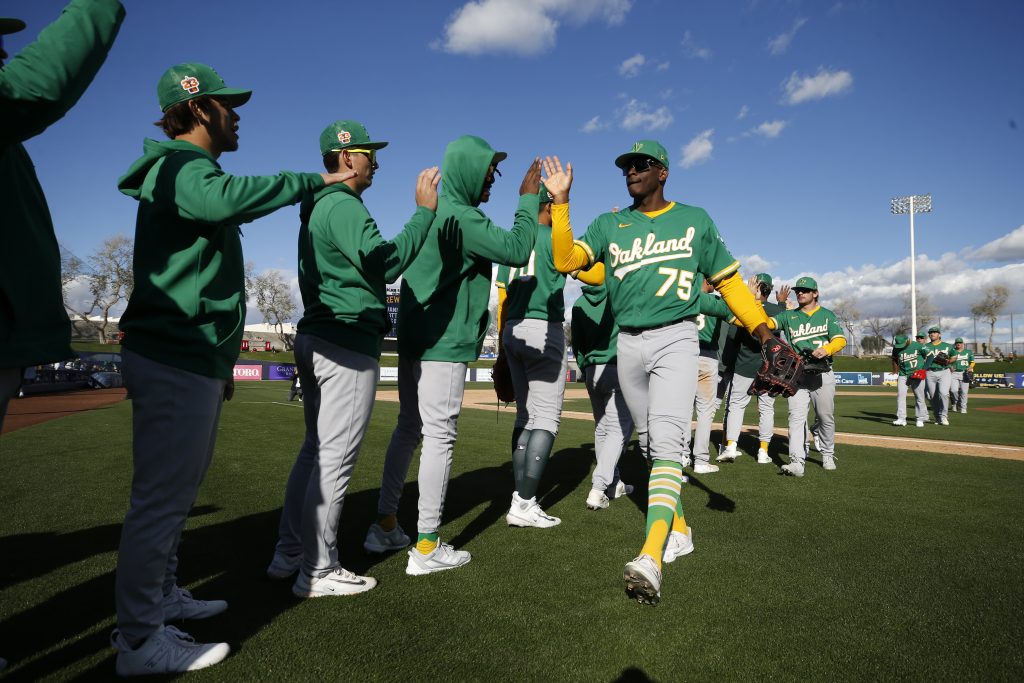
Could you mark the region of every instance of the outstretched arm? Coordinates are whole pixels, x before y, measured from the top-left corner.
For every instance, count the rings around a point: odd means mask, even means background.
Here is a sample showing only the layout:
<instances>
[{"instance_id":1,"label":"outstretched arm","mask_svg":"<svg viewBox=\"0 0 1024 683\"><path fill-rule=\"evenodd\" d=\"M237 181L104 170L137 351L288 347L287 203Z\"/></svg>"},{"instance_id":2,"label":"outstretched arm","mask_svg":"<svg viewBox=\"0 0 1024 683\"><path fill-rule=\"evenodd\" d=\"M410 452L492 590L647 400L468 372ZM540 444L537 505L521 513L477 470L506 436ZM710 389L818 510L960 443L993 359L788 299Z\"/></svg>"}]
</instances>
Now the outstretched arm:
<instances>
[{"instance_id":1,"label":"outstretched arm","mask_svg":"<svg viewBox=\"0 0 1024 683\"><path fill-rule=\"evenodd\" d=\"M544 157L543 166L546 177L542 180L554 199L552 210L552 247L554 266L558 272L569 273L590 267L594 263L593 255L585 245L574 241L569 216L569 192L572 182L572 165L568 162L563 170L559 157Z\"/></svg>"}]
</instances>

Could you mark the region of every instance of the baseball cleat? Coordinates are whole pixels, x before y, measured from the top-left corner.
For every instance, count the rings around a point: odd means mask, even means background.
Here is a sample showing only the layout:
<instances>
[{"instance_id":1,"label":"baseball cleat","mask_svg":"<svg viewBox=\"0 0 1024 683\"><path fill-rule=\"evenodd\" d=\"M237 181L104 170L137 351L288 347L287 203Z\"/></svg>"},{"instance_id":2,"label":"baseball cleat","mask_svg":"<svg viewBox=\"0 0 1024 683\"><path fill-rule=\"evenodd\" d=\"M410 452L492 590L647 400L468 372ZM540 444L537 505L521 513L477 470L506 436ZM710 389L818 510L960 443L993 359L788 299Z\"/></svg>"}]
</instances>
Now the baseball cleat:
<instances>
[{"instance_id":1,"label":"baseball cleat","mask_svg":"<svg viewBox=\"0 0 1024 683\"><path fill-rule=\"evenodd\" d=\"M164 612L164 623L189 619L203 619L211 617L226 611L228 604L223 600L216 600L206 601L193 599L190 591L175 586L171 593L163 598L162 605Z\"/></svg>"},{"instance_id":2,"label":"baseball cleat","mask_svg":"<svg viewBox=\"0 0 1024 683\"><path fill-rule=\"evenodd\" d=\"M891 423L895 426L907 426L907 424L906 420L902 419L897 419Z\"/></svg>"},{"instance_id":3,"label":"baseball cleat","mask_svg":"<svg viewBox=\"0 0 1024 683\"><path fill-rule=\"evenodd\" d=\"M727 445L720 453L716 460L718 462L731 462L735 461L739 454L736 445L732 444L733 445Z\"/></svg>"},{"instance_id":4,"label":"baseball cleat","mask_svg":"<svg viewBox=\"0 0 1024 683\"><path fill-rule=\"evenodd\" d=\"M943 426L949 426L950 424L947 417L943 416L941 419L940 424Z\"/></svg>"},{"instance_id":5,"label":"baseball cleat","mask_svg":"<svg viewBox=\"0 0 1024 683\"><path fill-rule=\"evenodd\" d=\"M924 420L917 420L916 423L916 427L923 427L924 425Z\"/></svg>"},{"instance_id":6,"label":"baseball cleat","mask_svg":"<svg viewBox=\"0 0 1024 683\"><path fill-rule=\"evenodd\" d=\"M190 635L172 626L164 626L147 639L137 649L131 649L118 630L114 630L111 636L111 644L117 651L115 669L118 676L132 676L186 672L208 667L223 661L231 651L228 643L214 643L208 644L196 643Z\"/></svg>"},{"instance_id":7,"label":"baseball cleat","mask_svg":"<svg viewBox=\"0 0 1024 683\"><path fill-rule=\"evenodd\" d=\"M512 504L506 516L506 520L509 526L543 528L548 528L559 525L561 520L544 512L537 502L535 497L523 499L514 491Z\"/></svg>"},{"instance_id":8,"label":"baseball cleat","mask_svg":"<svg viewBox=\"0 0 1024 683\"><path fill-rule=\"evenodd\" d=\"M341 567L336 567L333 571L321 577L312 577L304 571L300 572L292 588L293 595L300 598L312 598L330 596L341 596L352 595L369 591L377 585L377 580L371 577L359 576Z\"/></svg>"},{"instance_id":9,"label":"baseball cleat","mask_svg":"<svg viewBox=\"0 0 1024 683\"><path fill-rule=\"evenodd\" d=\"M609 497L601 490L591 489L586 500L586 508L593 510L605 509L609 507L610 501Z\"/></svg>"},{"instance_id":10,"label":"baseball cleat","mask_svg":"<svg viewBox=\"0 0 1024 683\"><path fill-rule=\"evenodd\" d=\"M409 550L408 554L409 558L406 570L406 575L424 575L460 567L470 562L471 554L467 551L455 550L452 545L438 541L437 547L430 553L425 555L419 552L415 547Z\"/></svg>"},{"instance_id":11,"label":"baseball cleat","mask_svg":"<svg viewBox=\"0 0 1024 683\"><path fill-rule=\"evenodd\" d=\"M804 474L804 467L802 463L790 463L781 467L781 473L788 476L802 477Z\"/></svg>"},{"instance_id":12,"label":"baseball cleat","mask_svg":"<svg viewBox=\"0 0 1024 683\"><path fill-rule=\"evenodd\" d=\"M707 474L714 473L719 471L719 467L715 465L708 463L696 463L693 468L694 473L701 474Z\"/></svg>"},{"instance_id":13,"label":"baseball cleat","mask_svg":"<svg viewBox=\"0 0 1024 683\"><path fill-rule=\"evenodd\" d=\"M678 557L689 554L694 550L692 527L688 527L688 532L671 531L663 555L663 563L671 563Z\"/></svg>"},{"instance_id":14,"label":"baseball cleat","mask_svg":"<svg viewBox=\"0 0 1024 683\"><path fill-rule=\"evenodd\" d=\"M823 461L823 469L831 471L837 469L836 461L837 459L834 455L832 456L825 455L822 459Z\"/></svg>"},{"instance_id":15,"label":"baseball cleat","mask_svg":"<svg viewBox=\"0 0 1024 683\"><path fill-rule=\"evenodd\" d=\"M266 569L266 573L269 578L277 580L286 579L292 576L299 570L302 560L302 554L292 556L276 551L275 552L271 562Z\"/></svg>"},{"instance_id":16,"label":"baseball cleat","mask_svg":"<svg viewBox=\"0 0 1024 683\"><path fill-rule=\"evenodd\" d=\"M410 538L398 524L390 531L385 531L379 524L375 523L369 527L363 546L366 551L376 553L383 553L403 549L408 546L411 542Z\"/></svg>"},{"instance_id":17,"label":"baseball cleat","mask_svg":"<svg viewBox=\"0 0 1024 683\"><path fill-rule=\"evenodd\" d=\"M647 555L643 554L625 565L623 576L626 586L626 593L628 597L642 604L656 605L660 600L660 586L662 578L660 569L654 559Z\"/></svg>"},{"instance_id":18,"label":"baseball cleat","mask_svg":"<svg viewBox=\"0 0 1024 683\"><path fill-rule=\"evenodd\" d=\"M625 484L621 479L616 482L613 495L609 496L612 498L618 498L630 495L634 489L633 485Z\"/></svg>"},{"instance_id":19,"label":"baseball cleat","mask_svg":"<svg viewBox=\"0 0 1024 683\"><path fill-rule=\"evenodd\" d=\"M768 452L764 449L759 449L757 456L757 464L771 464L772 460Z\"/></svg>"}]
</instances>

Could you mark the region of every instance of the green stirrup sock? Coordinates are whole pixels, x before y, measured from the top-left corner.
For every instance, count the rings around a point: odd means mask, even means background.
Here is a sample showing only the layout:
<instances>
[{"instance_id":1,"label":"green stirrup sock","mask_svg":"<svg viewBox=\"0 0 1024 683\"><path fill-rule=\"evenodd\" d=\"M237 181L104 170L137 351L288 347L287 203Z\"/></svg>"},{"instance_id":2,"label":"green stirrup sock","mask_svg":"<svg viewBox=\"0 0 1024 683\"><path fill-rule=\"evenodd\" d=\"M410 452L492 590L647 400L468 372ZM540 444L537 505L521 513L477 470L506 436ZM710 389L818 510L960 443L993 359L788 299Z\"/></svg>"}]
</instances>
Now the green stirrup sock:
<instances>
[{"instance_id":1,"label":"green stirrup sock","mask_svg":"<svg viewBox=\"0 0 1024 683\"><path fill-rule=\"evenodd\" d=\"M519 491L526 474L526 468L527 458L526 453L531 431L521 428L516 428L513 433L512 448L512 463L514 478L514 483L515 491Z\"/></svg>"},{"instance_id":2,"label":"green stirrup sock","mask_svg":"<svg viewBox=\"0 0 1024 683\"><path fill-rule=\"evenodd\" d=\"M521 485L517 489L521 498L528 499L535 497L543 473L549 459L552 447L556 436L548 431L540 429L531 430L528 446L525 450L526 460L526 470Z\"/></svg>"}]
</instances>

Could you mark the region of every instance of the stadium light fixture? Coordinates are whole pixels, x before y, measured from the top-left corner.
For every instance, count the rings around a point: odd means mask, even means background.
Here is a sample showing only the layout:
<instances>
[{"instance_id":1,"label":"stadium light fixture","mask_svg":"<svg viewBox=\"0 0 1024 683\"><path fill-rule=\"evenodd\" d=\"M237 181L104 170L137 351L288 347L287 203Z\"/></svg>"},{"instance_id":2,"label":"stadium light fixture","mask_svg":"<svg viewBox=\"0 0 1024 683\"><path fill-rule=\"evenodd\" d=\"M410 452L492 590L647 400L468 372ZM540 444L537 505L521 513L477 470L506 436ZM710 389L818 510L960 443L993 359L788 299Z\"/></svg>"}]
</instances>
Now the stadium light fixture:
<instances>
[{"instance_id":1,"label":"stadium light fixture","mask_svg":"<svg viewBox=\"0 0 1024 683\"><path fill-rule=\"evenodd\" d=\"M916 266L914 224L914 213L930 213L932 209L932 198L930 194L924 195L910 195L891 198L891 214L910 214L910 222L911 306L911 321L912 333L916 338L917 330L916 305Z\"/></svg>"}]
</instances>

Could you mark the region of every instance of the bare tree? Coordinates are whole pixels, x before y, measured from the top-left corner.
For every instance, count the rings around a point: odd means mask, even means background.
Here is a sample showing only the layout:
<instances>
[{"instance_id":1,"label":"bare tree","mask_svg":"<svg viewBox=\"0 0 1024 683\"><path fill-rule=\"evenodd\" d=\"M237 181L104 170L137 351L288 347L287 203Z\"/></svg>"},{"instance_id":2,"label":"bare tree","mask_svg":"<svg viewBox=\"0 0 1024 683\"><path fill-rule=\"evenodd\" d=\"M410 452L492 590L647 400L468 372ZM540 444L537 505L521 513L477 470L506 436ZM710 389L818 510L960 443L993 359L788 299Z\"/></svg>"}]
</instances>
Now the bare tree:
<instances>
[{"instance_id":1,"label":"bare tree","mask_svg":"<svg viewBox=\"0 0 1024 683\"><path fill-rule=\"evenodd\" d=\"M855 298L839 299L831 304L831 309L841 324L849 334L849 346L856 356L857 355L858 343L856 326L861 314L857 306L857 301Z\"/></svg>"},{"instance_id":2,"label":"bare tree","mask_svg":"<svg viewBox=\"0 0 1024 683\"><path fill-rule=\"evenodd\" d=\"M112 310L130 297L134 284L132 264L134 244L132 239L119 234L106 239L99 248L88 257L87 264L71 254L62 259L62 287L65 299L65 307L87 326L95 330L103 343L107 342L107 329ZM67 300L67 286L77 279L84 279L89 291L90 298L84 305L76 306ZM92 320L91 316L100 316L100 320Z\"/></svg>"},{"instance_id":3,"label":"bare tree","mask_svg":"<svg viewBox=\"0 0 1024 683\"><path fill-rule=\"evenodd\" d=\"M986 321L990 324L990 331L988 345L989 350L993 349L994 326L996 322L1006 305L1009 295L1008 287L1001 285L996 285L989 289L983 300L980 301L971 306L971 314Z\"/></svg>"},{"instance_id":4,"label":"bare tree","mask_svg":"<svg viewBox=\"0 0 1024 683\"><path fill-rule=\"evenodd\" d=\"M247 290L251 284L251 290L255 297L258 310L262 313L264 322L273 326L275 330L280 337L285 348L290 351L293 347L294 341L293 335L284 332L284 323L292 319L296 311L296 305L292 297L290 287L279 271L272 269L267 270L258 275L254 275L249 263L246 269Z\"/></svg>"},{"instance_id":5,"label":"bare tree","mask_svg":"<svg viewBox=\"0 0 1024 683\"><path fill-rule=\"evenodd\" d=\"M938 322L938 313L927 294L918 292L916 296L917 330L919 331L925 329L930 322ZM903 312L896 326L898 333L910 333L912 328L911 321L911 304L910 295L909 291L903 295Z\"/></svg>"}]
</instances>

